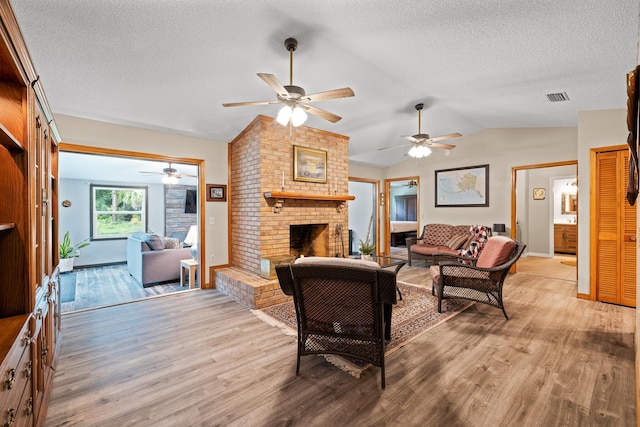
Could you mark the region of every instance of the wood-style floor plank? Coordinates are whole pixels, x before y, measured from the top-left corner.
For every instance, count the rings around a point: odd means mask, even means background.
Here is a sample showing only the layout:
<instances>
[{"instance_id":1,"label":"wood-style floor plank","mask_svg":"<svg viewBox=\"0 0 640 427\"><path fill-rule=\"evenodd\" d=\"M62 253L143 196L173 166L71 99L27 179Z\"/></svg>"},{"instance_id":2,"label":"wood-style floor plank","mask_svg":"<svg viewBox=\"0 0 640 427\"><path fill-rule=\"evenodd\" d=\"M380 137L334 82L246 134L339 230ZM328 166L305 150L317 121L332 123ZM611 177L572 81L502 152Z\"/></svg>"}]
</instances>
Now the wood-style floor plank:
<instances>
[{"instance_id":1,"label":"wood-style floor plank","mask_svg":"<svg viewBox=\"0 0 640 427\"><path fill-rule=\"evenodd\" d=\"M379 368L369 368L358 380L316 356L302 357L300 375L295 375L296 339L268 325L228 297L213 290L197 290L102 309L62 315L63 341L47 416L46 426L368 426L372 425L415 426L584 426L588 425L635 426L634 340L635 309L576 299L576 281L556 278L567 276L563 272L550 278L525 272L509 276L505 289L505 304L511 320L506 321L500 310L477 304L386 357L387 388L380 390ZM425 267L403 267L399 279L431 287Z\"/></svg>"}]
</instances>

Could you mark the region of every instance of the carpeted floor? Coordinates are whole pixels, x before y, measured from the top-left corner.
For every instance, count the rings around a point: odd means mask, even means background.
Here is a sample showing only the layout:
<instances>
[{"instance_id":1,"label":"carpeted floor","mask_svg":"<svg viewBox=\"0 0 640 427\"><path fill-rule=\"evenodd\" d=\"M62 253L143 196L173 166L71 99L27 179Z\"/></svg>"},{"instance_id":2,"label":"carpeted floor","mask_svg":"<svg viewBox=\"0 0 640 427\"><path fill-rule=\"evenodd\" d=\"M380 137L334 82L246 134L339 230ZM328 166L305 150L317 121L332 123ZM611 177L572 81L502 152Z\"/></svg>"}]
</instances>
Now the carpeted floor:
<instances>
[{"instance_id":1,"label":"carpeted floor","mask_svg":"<svg viewBox=\"0 0 640 427\"><path fill-rule=\"evenodd\" d=\"M386 355L400 348L432 328L458 314L471 306L472 302L461 300L443 300L442 313L437 313L437 298L431 295L431 290L402 282L397 282L403 297L393 308L391 326L391 340L387 342ZM277 326L286 334L295 336L297 332L295 311L292 301L260 310L254 310L253 313L261 319L273 326ZM335 356L328 356L327 360L355 376L359 376L361 372L371 366L355 360L348 360Z\"/></svg>"}]
</instances>

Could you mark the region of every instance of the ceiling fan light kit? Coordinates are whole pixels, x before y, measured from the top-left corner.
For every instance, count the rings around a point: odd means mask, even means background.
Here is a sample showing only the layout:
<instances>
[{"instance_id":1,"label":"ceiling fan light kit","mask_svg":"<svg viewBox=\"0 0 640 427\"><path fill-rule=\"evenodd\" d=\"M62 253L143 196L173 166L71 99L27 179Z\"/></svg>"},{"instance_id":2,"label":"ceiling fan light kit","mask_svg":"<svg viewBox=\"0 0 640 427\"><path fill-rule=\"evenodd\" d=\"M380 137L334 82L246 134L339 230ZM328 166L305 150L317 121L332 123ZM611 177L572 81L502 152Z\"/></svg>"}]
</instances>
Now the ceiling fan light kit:
<instances>
[{"instance_id":1,"label":"ceiling fan light kit","mask_svg":"<svg viewBox=\"0 0 640 427\"><path fill-rule=\"evenodd\" d=\"M426 157L431 154L432 151L427 146L421 145L415 145L409 150L408 155L415 158L421 158Z\"/></svg>"},{"instance_id":2,"label":"ceiling fan light kit","mask_svg":"<svg viewBox=\"0 0 640 427\"><path fill-rule=\"evenodd\" d=\"M276 118L276 121L283 126L287 126L290 122L293 127L297 127L303 124L306 120L308 116L307 115L302 108L297 106L293 107L286 105L281 108Z\"/></svg>"},{"instance_id":3,"label":"ceiling fan light kit","mask_svg":"<svg viewBox=\"0 0 640 427\"><path fill-rule=\"evenodd\" d=\"M225 107L249 106L264 105L283 103L286 104L280 110L276 118L277 122L284 126L290 125L294 127L302 125L307 119L307 113L314 115L334 123L342 119L341 117L320 108L309 105L311 102L355 96L353 90L348 87L307 95L304 89L301 87L293 85L293 52L297 49L298 43L296 39L292 38L288 38L284 43L285 47L289 52L290 62L290 80L289 85L282 85L274 75L265 73L256 74L275 91L277 95L277 101L238 102L221 104Z\"/></svg>"},{"instance_id":4,"label":"ceiling fan light kit","mask_svg":"<svg viewBox=\"0 0 640 427\"><path fill-rule=\"evenodd\" d=\"M177 184L180 178L177 176L173 174L168 174L162 177L162 182L165 184Z\"/></svg>"}]
</instances>

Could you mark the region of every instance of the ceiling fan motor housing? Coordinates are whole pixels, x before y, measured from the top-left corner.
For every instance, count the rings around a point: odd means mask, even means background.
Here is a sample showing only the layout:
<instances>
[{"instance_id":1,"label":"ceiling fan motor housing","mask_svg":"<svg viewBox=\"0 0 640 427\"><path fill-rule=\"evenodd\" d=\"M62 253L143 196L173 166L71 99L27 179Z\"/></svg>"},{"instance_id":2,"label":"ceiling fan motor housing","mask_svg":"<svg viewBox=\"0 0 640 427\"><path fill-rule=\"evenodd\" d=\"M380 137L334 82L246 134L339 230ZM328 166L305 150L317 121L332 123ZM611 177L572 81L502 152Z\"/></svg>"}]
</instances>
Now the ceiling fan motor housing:
<instances>
[{"instance_id":1,"label":"ceiling fan motor housing","mask_svg":"<svg viewBox=\"0 0 640 427\"><path fill-rule=\"evenodd\" d=\"M284 43L285 47L287 51L294 51L297 49L298 45L298 41L294 38L287 38Z\"/></svg>"}]
</instances>

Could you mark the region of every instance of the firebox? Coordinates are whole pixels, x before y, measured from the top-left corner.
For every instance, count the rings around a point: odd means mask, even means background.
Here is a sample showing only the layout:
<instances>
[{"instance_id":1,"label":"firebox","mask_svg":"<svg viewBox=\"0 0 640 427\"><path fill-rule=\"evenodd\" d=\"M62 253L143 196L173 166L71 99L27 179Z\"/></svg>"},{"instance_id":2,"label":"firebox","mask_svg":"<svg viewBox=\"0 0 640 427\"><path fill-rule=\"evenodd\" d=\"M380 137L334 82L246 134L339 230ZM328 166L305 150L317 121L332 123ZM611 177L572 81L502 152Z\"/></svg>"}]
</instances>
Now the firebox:
<instances>
[{"instance_id":1,"label":"firebox","mask_svg":"<svg viewBox=\"0 0 640 427\"><path fill-rule=\"evenodd\" d=\"M290 225L290 254L297 258L301 256L328 256L329 240L328 224L305 224L301 225Z\"/></svg>"}]
</instances>

